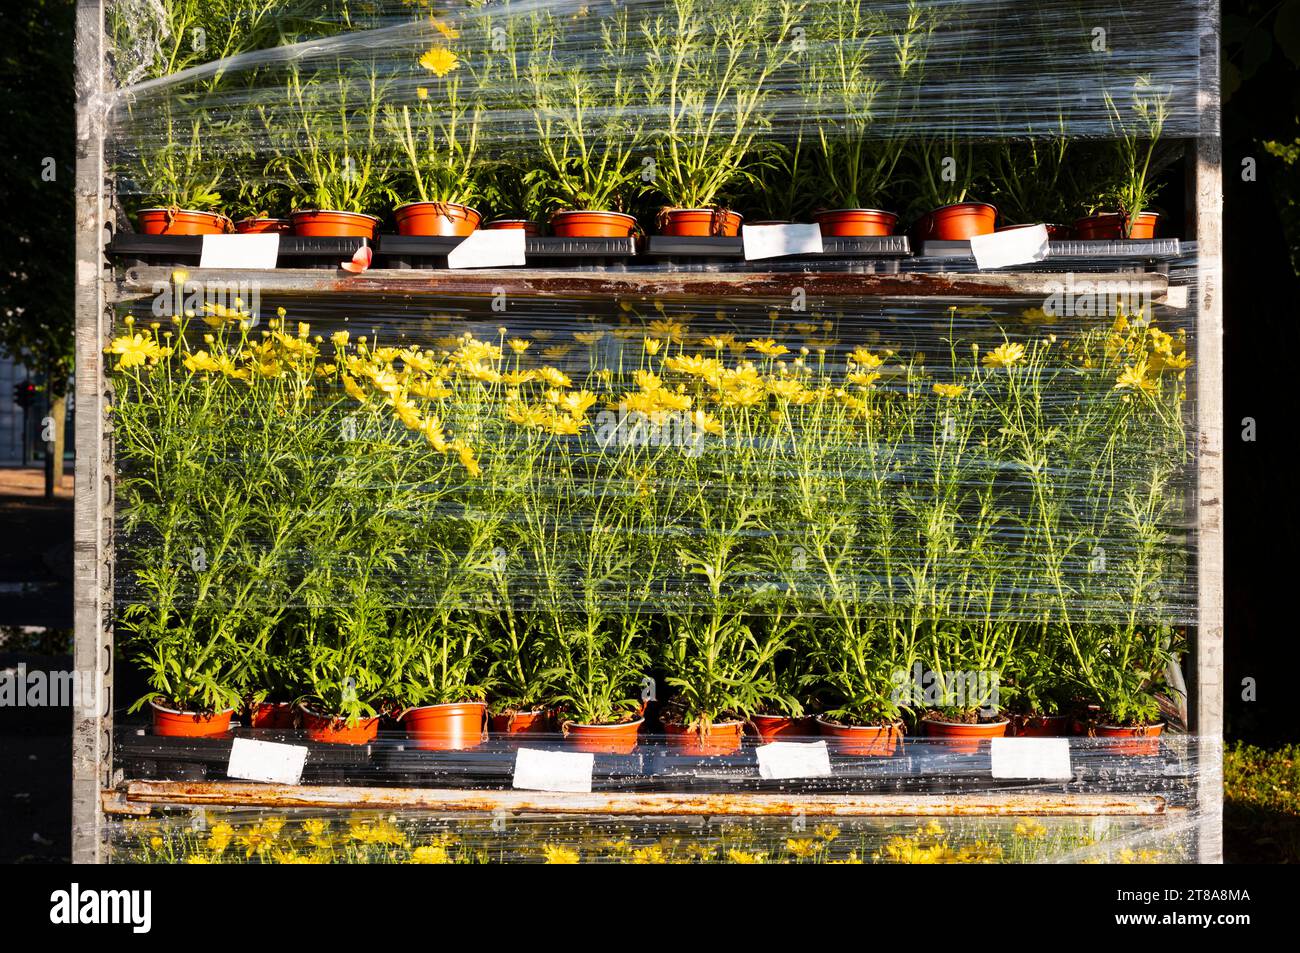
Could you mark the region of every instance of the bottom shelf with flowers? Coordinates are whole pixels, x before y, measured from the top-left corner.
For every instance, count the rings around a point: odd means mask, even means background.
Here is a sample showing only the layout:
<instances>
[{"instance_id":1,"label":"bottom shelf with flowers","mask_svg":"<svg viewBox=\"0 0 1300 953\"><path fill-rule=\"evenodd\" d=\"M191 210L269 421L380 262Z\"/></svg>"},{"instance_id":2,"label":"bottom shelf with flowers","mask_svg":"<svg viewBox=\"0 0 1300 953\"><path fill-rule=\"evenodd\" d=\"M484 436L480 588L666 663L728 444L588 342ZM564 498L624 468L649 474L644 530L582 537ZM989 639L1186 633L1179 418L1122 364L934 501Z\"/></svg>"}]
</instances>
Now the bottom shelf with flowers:
<instances>
[{"instance_id":1,"label":"bottom shelf with flowers","mask_svg":"<svg viewBox=\"0 0 1300 953\"><path fill-rule=\"evenodd\" d=\"M1194 858L1196 828L1191 814L1156 817L1069 817L821 818L800 816L725 819L510 815L467 817L435 816L426 812L323 812L315 809L160 808L148 815L111 824L109 859L121 863L449 864L460 863L701 863L784 864L809 863L1185 863Z\"/></svg>"}]
</instances>

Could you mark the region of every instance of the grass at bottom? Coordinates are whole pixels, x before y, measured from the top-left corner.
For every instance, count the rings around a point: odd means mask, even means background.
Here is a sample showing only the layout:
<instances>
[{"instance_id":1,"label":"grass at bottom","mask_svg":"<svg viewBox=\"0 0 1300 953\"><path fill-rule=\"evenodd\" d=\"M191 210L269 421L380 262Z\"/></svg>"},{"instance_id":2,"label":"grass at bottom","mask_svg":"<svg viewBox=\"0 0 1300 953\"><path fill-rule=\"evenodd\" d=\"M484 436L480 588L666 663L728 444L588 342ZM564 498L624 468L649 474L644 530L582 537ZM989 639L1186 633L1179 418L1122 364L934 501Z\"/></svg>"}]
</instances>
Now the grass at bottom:
<instances>
[{"instance_id":1,"label":"grass at bottom","mask_svg":"<svg viewBox=\"0 0 1300 953\"><path fill-rule=\"evenodd\" d=\"M1230 863L1300 863L1300 745L1289 745L1270 750L1238 743L1226 749L1224 768L1225 802L1224 834L1225 840L1225 859Z\"/></svg>"}]
</instances>

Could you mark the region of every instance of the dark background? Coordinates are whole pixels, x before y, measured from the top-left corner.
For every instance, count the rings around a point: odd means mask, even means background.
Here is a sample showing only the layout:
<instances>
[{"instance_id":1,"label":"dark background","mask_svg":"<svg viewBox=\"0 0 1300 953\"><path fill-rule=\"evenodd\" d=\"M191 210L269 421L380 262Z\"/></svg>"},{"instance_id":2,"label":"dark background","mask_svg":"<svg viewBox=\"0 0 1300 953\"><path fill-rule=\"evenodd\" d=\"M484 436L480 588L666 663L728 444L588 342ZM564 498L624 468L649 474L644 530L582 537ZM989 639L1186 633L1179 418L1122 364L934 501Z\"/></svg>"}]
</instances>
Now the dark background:
<instances>
[{"instance_id":1,"label":"dark background","mask_svg":"<svg viewBox=\"0 0 1300 953\"><path fill-rule=\"evenodd\" d=\"M1297 520L1295 415L1300 411L1300 313L1296 267L1300 259L1300 161L1268 142L1300 147L1300 0L1278 2L1224 2L1224 209L1225 367L1226 681L1228 738L1268 746L1300 741L1289 680L1300 672L1300 645L1288 605L1297 592ZM73 135L72 0L28 0L0 11L0 193L0 317L19 300L27 302L27 315L65 337L71 327ZM66 488L48 502L11 471L0 471L0 670L25 660L29 667L70 668L72 495ZM0 709L0 861L59 862L69 858L70 725L67 710ZM1229 823L1228 858L1250 859L1255 855L1247 841L1235 844ZM1173 213L1181 203L1181 182L1170 182L1164 204ZM43 182L39 171L46 155L56 158L57 181ZM1242 440L1243 418L1255 419L1257 440ZM1255 159L1256 181L1243 180L1244 159ZM1243 699L1244 679L1254 679L1256 701ZM19 632L22 626L46 627L45 633Z\"/></svg>"}]
</instances>

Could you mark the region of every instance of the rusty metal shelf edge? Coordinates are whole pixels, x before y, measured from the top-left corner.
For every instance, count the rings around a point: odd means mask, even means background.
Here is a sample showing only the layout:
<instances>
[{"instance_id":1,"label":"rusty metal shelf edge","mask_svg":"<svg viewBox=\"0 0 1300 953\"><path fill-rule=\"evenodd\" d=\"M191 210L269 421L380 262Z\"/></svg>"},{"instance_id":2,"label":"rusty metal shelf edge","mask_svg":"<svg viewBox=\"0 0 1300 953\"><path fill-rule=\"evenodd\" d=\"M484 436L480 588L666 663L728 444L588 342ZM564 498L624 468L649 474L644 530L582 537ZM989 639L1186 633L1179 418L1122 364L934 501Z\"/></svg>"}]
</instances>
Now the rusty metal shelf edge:
<instances>
[{"instance_id":1,"label":"rusty metal shelf edge","mask_svg":"<svg viewBox=\"0 0 1300 953\"><path fill-rule=\"evenodd\" d=\"M1157 816L1180 812L1158 796L1030 793L929 796L925 795L759 794L597 793L590 794L410 788L378 788L335 786L300 786L230 782L136 781L102 792L103 811L112 814L143 814L155 805L242 806L269 808L400 809L431 811L450 814L507 812L514 813L661 816L782 816L797 815L851 817L993 816Z\"/></svg>"},{"instance_id":2,"label":"rusty metal shelf edge","mask_svg":"<svg viewBox=\"0 0 1300 953\"><path fill-rule=\"evenodd\" d=\"M260 294L303 295L340 294L489 296L503 293L541 297L581 296L585 297L636 296L647 298L702 297L786 297L797 287L812 297L962 298L1008 296L1045 296L1059 290L1073 278L1065 273L1037 272L856 274L847 272L642 272L488 269L456 272L391 269L372 269L360 275L325 269L226 270L218 269L179 269L157 266L129 267L115 283L117 301L139 300L162 293L181 270L184 282L210 287L238 287L256 290ZM1125 271L1082 276L1084 280L1122 284L1126 293L1149 293L1159 304L1168 291L1169 281L1164 274Z\"/></svg>"}]
</instances>

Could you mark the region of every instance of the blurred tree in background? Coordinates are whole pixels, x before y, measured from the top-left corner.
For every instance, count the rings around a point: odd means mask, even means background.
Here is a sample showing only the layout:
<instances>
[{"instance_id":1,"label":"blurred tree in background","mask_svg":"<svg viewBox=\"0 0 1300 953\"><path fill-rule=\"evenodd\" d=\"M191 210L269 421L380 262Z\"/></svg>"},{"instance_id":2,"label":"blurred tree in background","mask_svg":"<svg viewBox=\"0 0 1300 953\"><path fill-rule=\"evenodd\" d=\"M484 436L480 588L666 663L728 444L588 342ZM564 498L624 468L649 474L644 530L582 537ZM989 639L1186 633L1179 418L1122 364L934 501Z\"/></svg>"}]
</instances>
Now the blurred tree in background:
<instances>
[{"instance_id":1,"label":"blurred tree in background","mask_svg":"<svg viewBox=\"0 0 1300 953\"><path fill-rule=\"evenodd\" d=\"M48 394L54 425L54 477L61 477L67 396L74 363L74 273L75 241L73 194L75 175L73 47L75 4L72 0L26 0L5 6L0 15L0 141L0 208L5 216L0 224L0 353L24 365Z\"/></svg>"}]
</instances>

